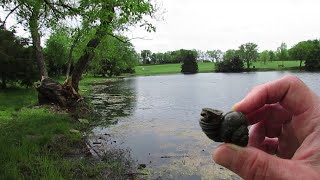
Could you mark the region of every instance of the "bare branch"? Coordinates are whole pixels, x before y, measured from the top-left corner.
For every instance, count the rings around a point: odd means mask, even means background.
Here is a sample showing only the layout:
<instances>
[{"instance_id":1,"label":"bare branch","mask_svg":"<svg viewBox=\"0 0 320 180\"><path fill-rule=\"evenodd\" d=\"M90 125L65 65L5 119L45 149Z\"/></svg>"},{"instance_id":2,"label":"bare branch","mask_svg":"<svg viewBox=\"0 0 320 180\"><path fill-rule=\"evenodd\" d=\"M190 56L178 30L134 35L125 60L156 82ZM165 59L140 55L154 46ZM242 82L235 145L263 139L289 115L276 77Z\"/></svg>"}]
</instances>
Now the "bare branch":
<instances>
[{"instance_id":1,"label":"bare branch","mask_svg":"<svg viewBox=\"0 0 320 180\"><path fill-rule=\"evenodd\" d=\"M124 40L117 36L111 33L107 33L107 35L109 35L115 38L121 42L125 44L130 42L130 40Z\"/></svg>"},{"instance_id":2,"label":"bare branch","mask_svg":"<svg viewBox=\"0 0 320 180\"><path fill-rule=\"evenodd\" d=\"M135 37L130 39L129 40L129 41L137 39L144 40L151 40L153 39L149 39L145 37Z\"/></svg>"},{"instance_id":3,"label":"bare branch","mask_svg":"<svg viewBox=\"0 0 320 180\"><path fill-rule=\"evenodd\" d=\"M56 8L55 8L53 4L51 4L48 0L44 0L45 4L49 6L53 13L55 17L55 18L59 18L64 14ZM61 16L58 15L59 13L60 15Z\"/></svg>"},{"instance_id":4,"label":"bare branch","mask_svg":"<svg viewBox=\"0 0 320 180\"><path fill-rule=\"evenodd\" d=\"M5 26L7 20L12 13L18 9L21 5L20 3L19 5L18 5L9 12L3 22L2 26Z\"/></svg>"}]
</instances>

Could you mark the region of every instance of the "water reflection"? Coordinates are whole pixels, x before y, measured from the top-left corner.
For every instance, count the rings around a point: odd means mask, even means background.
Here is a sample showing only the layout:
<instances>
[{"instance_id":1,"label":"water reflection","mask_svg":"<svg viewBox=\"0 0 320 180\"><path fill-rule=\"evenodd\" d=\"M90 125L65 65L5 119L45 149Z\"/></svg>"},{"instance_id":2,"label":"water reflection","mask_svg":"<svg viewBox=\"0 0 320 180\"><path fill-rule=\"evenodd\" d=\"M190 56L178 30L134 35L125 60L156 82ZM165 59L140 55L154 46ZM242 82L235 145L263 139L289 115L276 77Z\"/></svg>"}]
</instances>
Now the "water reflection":
<instances>
[{"instance_id":1,"label":"water reflection","mask_svg":"<svg viewBox=\"0 0 320 180\"><path fill-rule=\"evenodd\" d=\"M96 105L98 109L104 113L105 119L113 119L119 122L115 125L110 127L100 126L93 129L94 135L101 136L107 134L110 140L106 140L104 144L115 146L119 148L130 148L132 157L136 160L138 164L146 164L151 171L153 175L151 179L155 177L166 177L163 179L196 179L200 177L204 179L239 179L237 176L212 162L211 157L211 152L219 143L212 142L202 133L198 123L199 113L203 107L211 107L220 109L224 111L229 111L233 104L242 99L252 87L281 77L290 73L282 72L259 72L255 73L246 73L232 74L214 73L190 75L174 75L139 77L129 78L102 89L94 97L97 101ZM320 95L320 86L318 86L318 73L295 73L308 85L316 92Z\"/></svg>"},{"instance_id":2,"label":"water reflection","mask_svg":"<svg viewBox=\"0 0 320 180\"><path fill-rule=\"evenodd\" d=\"M110 124L110 120L114 125L119 121L114 117L123 117L128 116L132 114L134 110L136 102L136 87L134 79L124 79L116 82L105 84L96 85L93 89L93 93L90 97L94 106L96 111L100 114L102 118L100 123L108 122L106 123Z\"/></svg>"}]
</instances>

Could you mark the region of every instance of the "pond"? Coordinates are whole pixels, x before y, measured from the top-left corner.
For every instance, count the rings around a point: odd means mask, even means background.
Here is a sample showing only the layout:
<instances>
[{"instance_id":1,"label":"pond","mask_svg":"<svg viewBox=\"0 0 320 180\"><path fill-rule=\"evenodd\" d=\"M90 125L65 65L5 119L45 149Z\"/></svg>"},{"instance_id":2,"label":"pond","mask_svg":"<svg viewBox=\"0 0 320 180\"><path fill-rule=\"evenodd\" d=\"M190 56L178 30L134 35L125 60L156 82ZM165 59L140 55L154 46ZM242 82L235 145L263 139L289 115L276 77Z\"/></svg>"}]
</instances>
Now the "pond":
<instances>
[{"instance_id":1,"label":"pond","mask_svg":"<svg viewBox=\"0 0 320 180\"><path fill-rule=\"evenodd\" d=\"M92 138L90 142L99 141L97 148L109 148L109 146L115 146L119 148L126 148L130 150L131 157L139 164L144 164L151 174L150 178L154 179L158 177L165 179L240 179L236 175L222 167L217 165L212 161L211 157L212 151L220 144L211 141L202 133L198 122L202 108L207 107L217 108L225 112L230 110L233 105L244 97L252 87L273 80L277 79L289 73L285 72L255 72L251 73L233 73L229 74L219 73L207 73L191 75L167 75L157 76L135 77L126 78L120 81L108 85L100 86L92 97L96 108L102 113L103 117L101 121L111 121L115 124L107 127L103 125L97 127L92 130L94 137L99 137L99 139ZM320 95L319 77L319 73L294 73L299 77L310 87Z\"/></svg>"}]
</instances>

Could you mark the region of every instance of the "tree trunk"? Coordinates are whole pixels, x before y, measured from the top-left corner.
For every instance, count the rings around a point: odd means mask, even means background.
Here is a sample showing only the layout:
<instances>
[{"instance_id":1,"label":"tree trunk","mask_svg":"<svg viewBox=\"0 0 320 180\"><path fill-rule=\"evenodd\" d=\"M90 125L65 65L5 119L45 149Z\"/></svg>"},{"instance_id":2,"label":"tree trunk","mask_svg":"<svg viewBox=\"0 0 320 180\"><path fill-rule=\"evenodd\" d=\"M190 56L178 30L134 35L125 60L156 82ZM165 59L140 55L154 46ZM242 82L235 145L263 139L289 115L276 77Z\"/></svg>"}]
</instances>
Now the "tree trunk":
<instances>
[{"instance_id":1,"label":"tree trunk","mask_svg":"<svg viewBox=\"0 0 320 180\"><path fill-rule=\"evenodd\" d=\"M79 59L75 65L70 79L65 82L65 85L71 85L74 89L77 93L79 89L79 83L81 79L81 77L83 73L86 69L89 64L94 57L94 50L100 43L103 37L107 35L107 26L112 22L114 15L115 11L113 6L110 6L104 5L103 10L111 12L108 17L104 18L99 26L95 34L94 38L90 40L87 44L85 52Z\"/></svg>"},{"instance_id":2,"label":"tree trunk","mask_svg":"<svg viewBox=\"0 0 320 180\"><path fill-rule=\"evenodd\" d=\"M62 107L75 107L77 103L81 98L82 97L69 86L64 86L48 77L47 77L43 79L38 87L36 87L39 93L38 96L39 104L57 104L61 106Z\"/></svg>"},{"instance_id":3,"label":"tree trunk","mask_svg":"<svg viewBox=\"0 0 320 180\"><path fill-rule=\"evenodd\" d=\"M38 85L37 89L39 93L38 99L40 104L45 104L52 103L60 105L61 107L65 107L72 108L76 106L78 102L82 99L78 92L79 90L79 82L83 73L86 69L91 60L94 58L94 50L100 43L102 39L107 33L106 27L112 22L113 15L109 15L111 17L103 19L100 25L97 30L95 36L87 44L86 49L84 53L78 60L74 67L70 78L67 78L63 85L47 77L47 74L44 62L44 60L40 44L40 38L38 31L35 31L32 36L34 41L39 43L35 43L40 56L39 65L42 77L40 85ZM108 7L108 11L112 10L113 14L114 12L113 7ZM32 27L38 27L34 25L34 24L38 25L36 20Z\"/></svg>"},{"instance_id":4,"label":"tree trunk","mask_svg":"<svg viewBox=\"0 0 320 180\"><path fill-rule=\"evenodd\" d=\"M299 67L300 71L302 71L302 64L303 60L300 60L300 69Z\"/></svg>"},{"instance_id":5,"label":"tree trunk","mask_svg":"<svg viewBox=\"0 0 320 180\"><path fill-rule=\"evenodd\" d=\"M36 58L38 66L40 73L40 79L42 79L42 77L48 77L48 75L46 67L45 60L41 45L41 38L39 32L39 26L38 22L39 10L38 12L36 8L34 8L34 11L30 19L29 23L33 45L36 54Z\"/></svg>"},{"instance_id":6,"label":"tree trunk","mask_svg":"<svg viewBox=\"0 0 320 180\"><path fill-rule=\"evenodd\" d=\"M87 50L86 51L79 59L77 63L76 63L72 73L71 78L72 79L68 80L67 84L71 84L75 91L78 92L79 88L79 82L83 73L86 69L89 63L94 57L94 49L100 44L102 37L95 37L89 41L86 47ZM70 82L71 80L71 83Z\"/></svg>"}]
</instances>

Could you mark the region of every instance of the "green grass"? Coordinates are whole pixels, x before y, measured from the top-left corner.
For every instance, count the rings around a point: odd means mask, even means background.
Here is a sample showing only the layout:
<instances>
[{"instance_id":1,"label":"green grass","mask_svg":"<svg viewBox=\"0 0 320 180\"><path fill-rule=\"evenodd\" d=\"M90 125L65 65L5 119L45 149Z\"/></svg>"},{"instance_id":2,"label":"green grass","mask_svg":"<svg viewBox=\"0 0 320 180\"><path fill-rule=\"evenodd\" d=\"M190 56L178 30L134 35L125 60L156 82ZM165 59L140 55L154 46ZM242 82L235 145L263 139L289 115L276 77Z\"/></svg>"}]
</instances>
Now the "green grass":
<instances>
[{"instance_id":1,"label":"green grass","mask_svg":"<svg viewBox=\"0 0 320 180\"><path fill-rule=\"evenodd\" d=\"M119 162L106 163L102 162L92 161L86 158L79 159L84 155L85 146L83 136L79 133L70 132L71 129L86 130L88 126L72 119L69 113L53 111L52 107L48 106L43 107L35 106L37 101L37 93L34 89L14 88L4 90L0 90L0 170L0 179L60 179L77 179L100 178L102 174L105 170L114 168L119 171ZM90 83L104 80L101 78L90 78L84 79L81 83L80 89L86 92L90 91Z\"/></svg>"},{"instance_id":2,"label":"green grass","mask_svg":"<svg viewBox=\"0 0 320 180\"><path fill-rule=\"evenodd\" d=\"M265 64L261 62L256 62L252 64L258 69L256 70L290 70L299 69L300 61L272 61L274 62L269 62ZM279 65L283 65L283 67L279 67Z\"/></svg>"},{"instance_id":3,"label":"green grass","mask_svg":"<svg viewBox=\"0 0 320 180\"><path fill-rule=\"evenodd\" d=\"M136 72L135 75L152 75L165 74L169 74L180 73L181 69L181 64L164 64L162 65L155 65L141 66L137 66L135 69ZM291 70L298 69L299 67L299 61L283 61L284 67L279 67L279 65L282 65L282 61L272 61L274 62L269 62L265 64L260 62L255 62L254 61L253 66L255 66L257 71L276 70ZM214 63L198 63L199 71L200 73L209 72L213 72L214 70Z\"/></svg>"}]
</instances>

